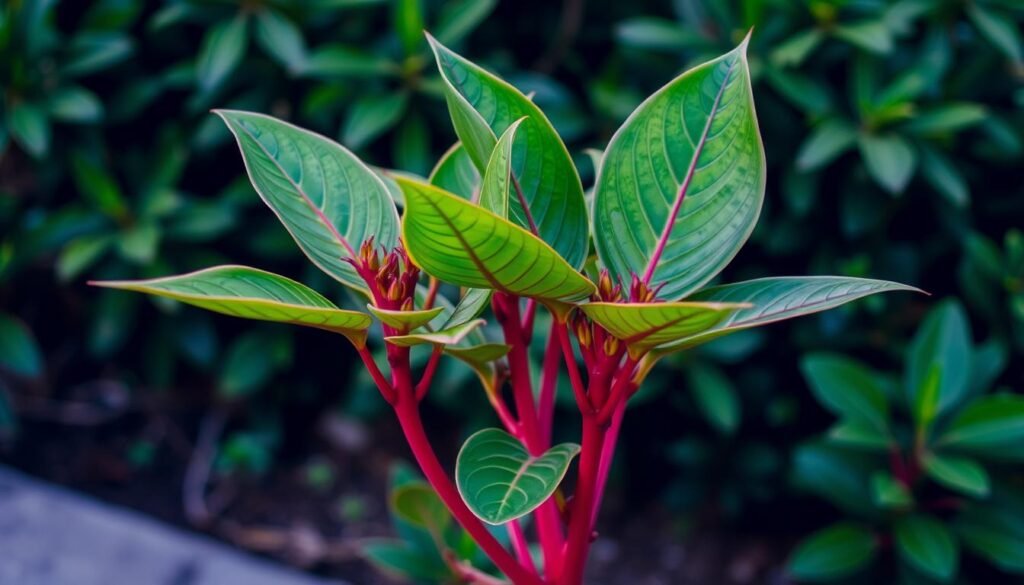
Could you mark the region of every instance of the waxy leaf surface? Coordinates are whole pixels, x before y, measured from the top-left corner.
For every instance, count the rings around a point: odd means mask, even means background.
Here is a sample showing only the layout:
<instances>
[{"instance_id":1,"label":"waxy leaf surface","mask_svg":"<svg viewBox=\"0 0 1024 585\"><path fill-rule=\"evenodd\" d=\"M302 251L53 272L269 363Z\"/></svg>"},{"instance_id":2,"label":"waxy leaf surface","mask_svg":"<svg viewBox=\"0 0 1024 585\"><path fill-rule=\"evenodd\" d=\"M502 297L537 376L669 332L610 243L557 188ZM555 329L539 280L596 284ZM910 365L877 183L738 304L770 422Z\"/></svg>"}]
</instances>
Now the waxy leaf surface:
<instances>
[{"instance_id":1,"label":"waxy leaf surface","mask_svg":"<svg viewBox=\"0 0 1024 585\"><path fill-rule=\"evenodd\" d=\"M468 507L482 520L493 525L500 525L530 513L551 496L563 478L571 461L581 451L578 445L567 443L554 446L539 457L531 456L516 438L499 429L484 429L469 437L459 453L456 466L456 478L459 491Z\"/></svg>"},{"instance_id":2,"label":"waxy leaf surface","mask_svg":"<svg viewBox=\"0 0 1024 585\"><path fill-rule=\"evenodd\" d=\"M396 208L384 184L378 176L348 150L327 138L265 115L245 112L223 110L218 112L238 141L249 177L257 192L278 217L303 251L315 265L334 278L356 290L366 291L365 283L345 259L354 257L361 243L372 235L377 245L391 250L398 242L399 222Z\"/></svg>"},{"instance_id":3,"label":"waxy leaf surface","mask_svg":"<svg viewBox=\"0 0 1024 585\"><path fill-rule=\"evenodd\" d=\"M632 273L649 277L649 283L663 286L658 296L671 300L680 299L714 278L735 255L754 229L763 199L766 178L764 153L755 116L745 42L732 51L682 74L645 101L618 130L606 149L595 189L594 208L594 233L598 254L614 279L629 283Z\"/></svg>"},{"instance_id":4,"label":"waxy leaf surface","mask_svg":"<svg viewBox=\"0 0 1024 585\"><path fill-rule=\"evenodd\" d=\"M413 346L425 344L444 345L454 345L461 342L477 328L485 324L483 319L468 322L435 332L421 332L398 336L391 336L384 338L390 343L401 346Z\"/></svg>"},{"instance_id":5,"label":"waxy leaf surface","mask_svg":"<svg viewBox=\"0 0 1024 585\"><path fill-rule=\"evenodd\" d=\"M428 310L402 311L381 309L376 307L369 303L366 308L383 323L394 328L411 330L425 325L444 311L444 307L435 307Z\"/></svg>"},{"instance_id":6,"label":"waxy leaf surface","mask_svg":"<svg viewBox=\"0 0 1024 585\"><path fill-rule=\"evenodd\" d=\"M135 291L168 298L216 312L242 318L304 325L341 333L353 341L355 345L362 346L372 319L363 313L338 309L333 303L315 291L296 281L264 271L242 266L228 266L211 268L187 274L148 280L95 282L97 286Z\"/></svg>"},{"instance_id":7,"label":"waxy leaf surface","mask_svg":"<svg viewBox=\"0 0 1024 585\"><path fill-rule=\"evenodd\" d=\"M474 201L478 199L481 180L481 175L461 143L455 143L442 157L431 172L428 181L432 184L464 199Z\"/></svg>"},{"instance_id":8,"label":"waxy leaf surface","mask_svg":"<svg viewBox=\"0 0 1024 585\"><path fill-rule=\"evenodd\" d=\"M612 303L598 302L582 305L581 310L591 319L626 344L631 357L638 357L656 346L693 336L713 328L738 310L751 307L747 304L677 302L655 303Z\"/></svg>"}]
</instances>

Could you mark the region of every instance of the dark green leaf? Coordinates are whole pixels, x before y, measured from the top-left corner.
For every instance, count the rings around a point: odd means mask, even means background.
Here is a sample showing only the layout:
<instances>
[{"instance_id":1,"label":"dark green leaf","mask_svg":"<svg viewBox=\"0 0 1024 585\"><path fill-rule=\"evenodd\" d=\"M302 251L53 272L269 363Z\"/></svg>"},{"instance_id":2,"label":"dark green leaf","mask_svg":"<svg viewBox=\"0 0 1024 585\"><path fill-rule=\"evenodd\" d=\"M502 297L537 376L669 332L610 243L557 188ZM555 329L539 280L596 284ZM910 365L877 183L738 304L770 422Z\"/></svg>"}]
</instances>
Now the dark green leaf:
<instances>
[{"instance_id":1,"label":"dark green leaf","mask_svg":"<svg viewBox=\"0 0 1024 585\"><path fill-rule=\"evenodd\" d=\"M719 369L699 364L695 364L687 370L689 385L697 405L704 416L717 430L725 434L730 435L734 433L740 424L741 412L741 404L735 388L731 382Z\"/></svg>"},{"instance_id":2,"label":"dark green leaf","mask_svg":"<svg viewBox=\"0 0 1024 585\"><path fill-rule=\"evenodd\" d=\"M356 101L349 110L342 131L342 142L350 148L359 149L393 127L405 112L408 100L408 94L401 92L394 92L383 96L375 95L369 95Z\"/></svg>"},{"instance_id":3,"label":"dark green leaf","mask_svg":"<svg viewBox=\"0 0 1024 585\"><path fill-rule=\"evenodd\" d=\"M976 462L968 458L935 454L930 454L923 458L924 469L930 477L939 483L951 489L976 497L986 497L990 490L990 482L988 474L983 467Z\"/></svg>"},{"instance_id":4,"label":"dark green leaf","mask_svg":"<svg viewBox=\"0 0 1024 585\"><path fill-rule=\"evenodd\" d=\"M859 525L850 523L839 523L817 532L802 542L794 552L788 563L788 572L794 578L801 581L830 581L847 576L864 567L874 558L878 544L876 537L871 531Z\"/></svg>"},{"instance_id":5,"label":"dark green leaf","mask_svg":"<svg viewBox=\"0 0 1024 585\"><path fill-rule=\"evenodd\" d=\"M29 154L34 157L39 158L46 154L49 149L51 137L51 130L50 123L45 112L35 104L24 102L18 102L8 110L8 128L12 138Z\"/></svg>"},{"instance_id":6,"label":"dark green leaf","mask_svg":"<svg viewBox=\"0 0 1024 585\"><path fill-rule=\"evenodd\" d=\"M817 353L808 355L802 360L801 368L818 402L839 417L865 423L882 436L888 436L889 409L884 389L878 382L878 375L862 364L846 357L834 354Z\"/></svg>"},{"instance_id":7,"label":"dark green leaf","mask_svg":"<svg viewBox=\"0 0 1024 585\"><path fill-rule=\"evenodd\" d=\"M1014 447L1024 441L1024 397L1013 395L994 395L977 399L965 408L955 417L939 440L942 445L977 451L987 456L999 457L1007 449L1018 450Z\"/></svg>"},{"instance_id":8,"label":"dark green leaf","mask_svg":"<svg viewBox=\"0 0 1024 585\"><path fill-rule=\"evenodd\" d=\"M894 134L881 135L862 133L859 140L859 147L866 167L873 178L890 193L901 193L905 188L914 174L917 160L915 152L907 141Z\"/></svg>"},{"instance_id":9,"label":"dark green leaf","mask_svg":"<svg viewBox=\"0 0 1024 585\"><path fill-rule=\"evenodd\" d=\"M898 552L903 560L919 571L942 582L951 582L956 575L959 556L959 551L956 540L945 524L932 517L923 515L912 515L898 519L895 528L895 538Z\"/></svg>"},{"instance_id":10,"label":"dark green leaf","mask_svg":"<svg viewBox=\"0 0 1024 585\"><path fill-rule=\"evenodd\" d=\"M292 74L300 72L305 68L308 57L305 42L298 27L284 16L270 8L265 8L257 12L255 23L255 39L265 52L288 69Z\"/></svg>"},{"instance_id":11,"label":"dark green leaf","mask_svg":"<svg viewBox=\"0 0 1024 585\"><path fill-rule=\"evenodd\" d=\"M42 354L32 333L22 322L12 316L0 313L0 370L6 370L25 377L37 377L42 374L43 366Z\"/></svg>"},{"instance_id":12,"label":"dark green leaf","mask_svg":"<svg viewBox=\"0 0 1024 585\"><path fill-rule=\"evenodd\" d=\"M206 93L219 87L234 71L243 59L246 49L248 33L248 19L243 15L238 15L230 20L220 23L209 30L199 51L196 67L197 81L200 89Z\"/></svg>"},{"instance_id":13,"label":"dark green leaf","mask_svg":"<svg viewBox=\"0 0 1024 585\"><path fill-rule=\"evenodd\" d=\"M944 412L964 398L967 391L971 362L971 335L966 316L961 306L954 301L947 301L935 307L918 331L911 345L907 362L906 377L907 399L918 421L926 425L936 416Z\"/></svg>"}]
</instances>

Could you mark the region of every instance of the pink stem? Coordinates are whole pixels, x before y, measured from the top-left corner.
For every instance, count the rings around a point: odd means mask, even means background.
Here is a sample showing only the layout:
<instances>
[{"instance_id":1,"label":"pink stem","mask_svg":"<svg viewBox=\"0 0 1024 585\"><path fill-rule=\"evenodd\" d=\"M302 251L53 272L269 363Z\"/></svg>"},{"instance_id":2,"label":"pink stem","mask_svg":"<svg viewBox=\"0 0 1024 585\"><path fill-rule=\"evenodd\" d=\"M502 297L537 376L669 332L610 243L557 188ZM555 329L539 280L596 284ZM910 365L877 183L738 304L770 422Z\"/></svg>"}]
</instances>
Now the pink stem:
<instances>
[{"instance_id":1,"label":"pink stem","mask_svg":"<svg viewBox=\"0 0 1024 585\"><path fill-rule=\"evenodd\" d=\"M524 567L539 578L529 547L526 537L519 520L513 520L507 524L509 536L520 565Z\"/></svg>"},{"instance_id":2,"label":"pink stem","mask_svg":"<svg viewBox=\"0 0 1024 585\"><path fill-rule=\"evenodd\" d=\"M372 355L365 345L357 350L361 358L382 395L388 403L393 405L396 398L395 389L387 380L375 362Z\"/></svg>"},{"instance_id":3,"label":"pink stem","mask_svg":"<svg viewBox=\"0 0 1024 585\"><path fill-rule=\"evenodd\" d=\"M618 438L627 404L624 399L616 408L613 414L603 447L600 461L597 482L596 494L593 505L591 525L595 526L601 506L605 489L616 449Z\"/></svg>"},{"instance_id":4,"label":"pink stem","mask_svg":"<svg viewBox=\"0 0 1024 585\"><path fill-rule=\"evenodd\" d=\"M423 374L415 389L415 394L418 401L424 398L434 377L442 352L442 346L435 345L432 352Z\"/></svg>"},{"instance_id":5,"label":"pink stem","mask_svg":"<svg viewBox=\"0 0 1024 585\"><path fill-rule=\"evenodd\" d=\"M555 331L561 345L571 383L579 409L586 415L594 413L594 409L586 393L579 371L568 332L566 324L558 322L555 326Z\"/></svg>"},{"instance_id":6,"label":"pink stem","mask_svg":"<svg viewBox=\"0 0 1024 585\"><path fill-rule=\"evenodd\" d=\"M545 446L550 446L552 438L553 420L557 388L560 348L556 329L557 323L553 320L549 334L542 369L542 377L539 401L539 411L540 427L543 434L543 442Z\"/></svg>"}]
</instances>

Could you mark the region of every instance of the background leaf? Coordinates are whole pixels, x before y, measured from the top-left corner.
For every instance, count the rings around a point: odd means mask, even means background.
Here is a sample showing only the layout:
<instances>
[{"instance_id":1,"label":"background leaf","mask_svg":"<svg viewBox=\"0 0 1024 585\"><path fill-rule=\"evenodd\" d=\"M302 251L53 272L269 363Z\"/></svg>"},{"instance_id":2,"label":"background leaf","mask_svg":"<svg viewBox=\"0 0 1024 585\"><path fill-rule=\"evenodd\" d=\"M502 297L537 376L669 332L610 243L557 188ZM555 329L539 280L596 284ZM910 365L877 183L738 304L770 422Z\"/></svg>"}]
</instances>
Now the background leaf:
<instances>
[{"instance_id":1,"label":"background leaf","mask_svg":"<svg viewBox=\"0 0 1024 585\"><path fill-rule=\"evenodd\" d=\"M929 516L919 515L912 515L898 519L895 528L895 538L898 554L909 564L921 572L942 582L950 582L955 577L958 565L959 551L956 540L945 524Z\"/></svg>"},{"instance_id":2,"label":"background leaf","mask_svg":"<svg viewBox=\"0 0 1024 585\"><path fill-rule=\"evenodd\" d=\"M867 565L874 558L877 548L877 539L868 529L853 523L839 523L815 533L802 542L794 552L788 563L788 571L793 578L802 581L829 581L848 576Z\"/></svg>"}]
</instances>

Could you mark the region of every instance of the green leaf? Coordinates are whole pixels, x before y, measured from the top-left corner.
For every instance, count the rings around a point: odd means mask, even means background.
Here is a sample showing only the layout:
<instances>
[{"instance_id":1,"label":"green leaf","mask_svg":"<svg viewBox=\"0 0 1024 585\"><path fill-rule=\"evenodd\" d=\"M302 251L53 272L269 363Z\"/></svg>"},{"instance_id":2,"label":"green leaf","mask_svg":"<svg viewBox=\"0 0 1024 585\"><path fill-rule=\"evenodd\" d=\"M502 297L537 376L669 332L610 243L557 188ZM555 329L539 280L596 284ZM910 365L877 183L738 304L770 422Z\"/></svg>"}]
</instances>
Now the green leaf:
<instances>
[{"instance_id":1,"label":"green leaf","mask_svg":"<svg viewBox=\"0 0 1024 585\"><path fill-rule=\"evenodd\" d=\"M367 309L383 323L394 328L404 330L411 330L426 325L444 310L444 307L437 307L427 310L404 311L381 309L376 307L371 304L367 304Z\"/></svg>"},{"instance_id":2,"label":"green leaf","mask_svg":"<svg viewBox=\"0 0 1024 585\"><path fill-rule=\"evenodd\" d=\"M598 255L615 281L629 282L633 274L642 274L651 284L663 286L659 294L663 299L680 299L709 281L729 263L752 232L762 205L765 185L765 159L754 110L746 52L747 40L733 51L682 74L646 100L617 131L606 149L594 193L594 234Z\"/></svg>"},{"instance_id":3,"label":"green leaf","mask_svg":"<svg viewBox=\"0 0 1024 585\"><path fill-rule=\"evenodd\" d=\"M28 102L19 102L9 109L7 122L11 136L27 153L34 157L39 158L46 154L49 149L51 137L51 130L50 123L44 111L36 105Z\"/></svg>"},{"instance_id":4,"label":"green leaf","mask_svg":"<svg viewBox=\"0 0 1024 585\"><path fill-rule=\"evenodd\" d=\"M241 62L245 54L248 34L248 18L241 14L229 20L218 24L209 30L199 51L196 67L197 82L202 91L209 92L218 88L234 71Z\"/></svg>"},{"instance_id":5,"label":"green leaf","mask_svg":"<svg viewBox=\"0 0 1024 585\"><path fill-rule=\"evenodd\" d=\"M659 348L658 353L668 353L692 347L733 332L827 310L872 294L894 291L921 291L916 288L894 282L837 276L811 276L807 277L777 277L758 279L708 288L688 297L690 301L751 304L751 308L738 310L712 330Z\"/></svg>"},{"instance_id":6,"label":"green leaf","mask_svg":"<svg viewBox=\"0 0 1024 585\"><path fill-rule=\"evenodd\" d=\"M237 111L222 110L215 112L222 117L238 141L249 177L257 192L278 217L303 251L316 266L342 283L365 293L367 286L345 259L354 258L358 247L372 235L376 245L389 250L398 244L398 213L384 183L376 174L347 149L319 135L264 115Z\"/></svg>"},{"instance_id":7,"label":"green leaf","mask_svg":"<svg viewBox=\"0 0 1024 585\"><path fill-rule=\"evenodd\" d=\"M913 498L907 486L897 480L890 474L886 472L875 472L871 478L871 484L873 500L879 508L900 510L907 509L913 504Z\"/></svg>"},{"instance_id":8,"label":"green leaf","mask_svg":"<svg viewBox=\"0 0 1024 585\"><path fill-rule=\"evenodd\" d=\"M895 538L898 552L904 561L924 574L943 582L951 582L956 575L959 555L959 551L956 540L945 524L929 516L915 514L898 519L895 528Z\"/></svg>"},{"instance_id":9,"label":"green leaf","mask_svg":"<svg viewBox=\"0 0 1024 585\"><path fill-rule=\"evenodd\" d=\"M836 354L814 353L804 357L801 363L801 368L818 402L838 417L865 423L878 433L884 436L888 435L889 410L885 392L878 380L878 375L859 362Z\"/></svg>"},{"instance_id":10,"label":"green leaf","mask_svg":"<svg viewBox=\"0 0 1024 585\"><path fill-rule=\"evenodd\" d=\"M1024 397L1013 395L994 395L977 399L964 408L952 421L938 442L942 445L976 451L982 454L996 456L999 451L1018 446L1024 439Z\"/></svg>"},{"instance_id":11,"label":"green leaf","mask_svg":"<svg viewBox=\"0 0 1024 585\"><path fill-rule=\"evenodd\" d=\"M109 235L99 235L95 236L85 236L77 238L68 243L62 250L56 264L56 271L59 281L66 283L73 279L92 266L109 250L113 240Z\"/></svg>"},{"instance_id":12,"label":"green leaf","mask_svg":"<svg viewBox=\"0 0 1024 585\"><path fill-rule=\"evenodd\" d=\"M451 327L462 324L475 319L489 306L493 291L489 289L466 289L458 304L443 326L445 328Z\"/></svg>"},{"instance_id":13,"label":"green leaf","mask_svg":"<svg viewBox=\"0 0 1024 585\"><path fill-rule=\"evenodd\" d=\"M735 388L728 378L718 369L697 363L687 369L687 378L696 403L705 418L720 432L727 435L732 435L739 426L741 415L741 404Z\"/></svg>"},{"instance_id":14,"label":"green leaf","mask_svg":"<svg viewBox=\"0 0 1024 585\"><path fill-rule=\"evenodd\" d=\"M880 20L875 20L837 26L834 31L835 35L861 48L870 52L883 55L889 53L893 47L893 41L890 29L885 22Z\"/></svg>"},{"instance_id":15,"label":"green leaf","mask_svg":"<svg viewBox=\"0 0 1024 585\"><path fill-rule=\"evenodd\" d=\"M424 482L418 481L399 486L390 492L390 508L398 518L414 526L421 528L438 537L442 536L444 532L451 523L452 516L440 498L430 485Z\"/></svg>"},{"instance_id":16,"label":"green leaf","mask_svg":"<svg viewBox=\"0 0 1024 585\"><path fill-rule=\"evenodd\" d=\"M859 147L866 167L873 178L884 188L891 193L895 194L903 191L913 176L917 160L916 154L907 141L895 134L879 135L862 133L859 140Z\"/></svg>"},{"instance_id":17,"label":"green leaf","mask_svg":"<svg viewBox=\"0 0 1024 585\"><path fill-rule=\"evenodd\" d=\"M953 162L943 153L930 145L920 144L919 149L921 156L921 167L924 178L951 203L957 207L962 208L968 204L970 196L968 184Z\"/></svg>"},{"instance_id":18,"label":"green leaf","mask_svg":"<svg viewBox=\"0 0 1024 585\"><path fill-rule=\"evenodd\" d=\"M399 69L397 64L383 57L354 48L336 44L325 44L311 52L305 67L302 72L304 76L329 79L343 78L350 79L373 78L391 76L398 73Z\"/></svg>"},{"instance_id":19,"label":"green leaf","mask_svg":"<svg viewBox=\"0 0 1024 585\"><path fill-rule=\"evenodd\" d=\"M571 461L581 451L578 445L567 443L554 446L539 457L531 456L517 439L505 432L497 429L484 429L469 437L460 451L456 465L456 478L459 491L468 507L482 520L493 525L503 524L532 512L552 495L563 478Z\"/></svg>"},{"instance_id":20,"label":"green leaf","mask_svg":"<svg viewBox=\"0 0 1024 585\"><path fill-rule=\"evenodd\" d=\"M178 276L136 281L107 281L90 283L97 286L134 291L172 299L212 311L236 317L309 326L339 333L346 336L359 348L365 343L366 331L373 321L368 315L358 312L341 310L320 294L296 281L267 272L242 266L220 266Z\"/></svg>"},{"instance_id":21,"label":"green leaf","mask_svg":"<svg viewBox=\"0 0 1024 585\"><path fill-rule=\"evenodd\" d=\"M506 219L510 218L510 194L513 188L512 181L512 158L514 142L517 130L526 118L521 118L508 127L498 140L490 156L484 171L480 189L479 205L497 215ZM529 222L524 218L514 218L517 225L529 227Z\"/></svg>"},{"instance_id":22,"label":"green leaf","mask_svg":"<svg viewBox=\"0 0 1024 585\"><path fill-rule=\"evenodd\" d=\"M874 534L865 527L851 523L838 523L815 533L800 544L788 562L788 572L795 579L801 581L830 581L851 575L868 564L876 554L878 542Z\"/></svg>"},{"instance_id":23,"label":"green leaf","mask_svg":"<svg viewBox=\"0 0 1024 585\"><path fill-rule=\"evenodd\" d=\"M832 427L828 433L828 438L834 442L853 447L876 451L887 451L892 443L892 438L888 435L886 430L880 430L871 424L860 420L852 420L848 421L841 421Z\"/></svg>"},{"instance_id":24,"label":"green leaf","mask_svg":"<svg viewBox=\"0 0 1024 585\"><path fill-rule=\"evenodd\" d=\"M62 73L71 77L88 75L103 70L110 69L128 58L134 50L133 40L125 34L118 32L96 32L88 31L77 35L73 38L67 47L68 51L73 57L62 65Z\"/></svg>"},{"instance_id":25,"label":"green leaf","mask_svg":"<svg viewBox=\"0 0 1024 585\"><path fill-rule=\"evenodd\" d=\"M402 578L413 579L428 583L442 583L452 578L451 572L441 559L411 547L401 540L373 539L362 543L362 554L367 561L382 572Z\"/></svg>"},{"instance_id":26,"label":"green leaf","mask_svg":"<svg viewBox=\"0 0 1024 585\"><path fill-rule=\"evenodd\" d=\"M268 8L263 8L257 12L255 22L255 40L268 55L287 68L289 72L294 74L303 70L308 59L306 44L299 28L287 18L275 10Z\"/></svg>"},{"instance_id":27,"label":"green leaf","mask_svg":"<svg viewBox=\"0 0 1024 585\"><path fill-rule=\"evenodd\" d=\"M796 167L802 171L810 171L818 169L828 164L855 145L857 141L857 132L846 120L835 118L824 121L816 127L800 148L797 158Z\"/></svg>"},{"instance_id":28,"label":"green leaf","mask_svg":"<svg viewBox=\"0 0 1024 585\"><path fill-rule=\"evenodd\" d=\"M431 184L467 200L478 201L481 176L464 147L459 143L455 143L442 157L435 166L428 179Z\"/></svg>"},{"instance_id":29,"label":"green leaf","mask_svg":"<svg viewBox=\"0 0 1024 585\"><path fill-rule=\"evenodd\" d=\"M496 393L493 362L505 356L512 349L508 345L496 343L488 343L469 347L448 346L444 349L446 353L462 361L472 368L479 378L488 395L492 395Z\"/></svg>"},{"instance_id":30,"label":"green leaf","mask_svg":"<svg viewBox=\"0 0 1024 585\"><path fill-rule=\"evenodd\" d=\"M280 343L272 337L258 331L254 331L243 335L228 348L222 361L223 365L218 382L218 391L221 397L229 399L236 399L252 393L264 387L282 364L279 356L275 356L275 349L280 349Z\"/></svg>"},{"instance_id":31,"label":"green leaf","mask_svg":"<svg viewBox=\"0 0 1024 585\"><path fill-rule=\"evenodd\" d=\"M990 491L990 482L988 474L980 464L968 458L935 454L928 454L923 460L923 465L927 474L937 482L951 489L976 497L986 497Z\"/></svg>"},{"instance_id":32,"label":"green leaf","mask_svg":"<svg viewBox=\"0 0 1024 585\"><path fill-rule=\"evenodd\" d=\"M436 37L440 42L447 45L459 42L471 32L489 16L497 5L497 0L453 0L446 3L441 7L437 22L433 30Z\"/></svg>"},{"instance_id":33,"label":"green leaf","mask_svg":"<svg viewBox=\"0 0 1024 585\"><path fill-rule=\"evenodd\" d=\"M686 49L693 41L693 35L677 22L661 18L643 17L638 17L619 22L615 28L615 36L617 41L626 46L632 48L670 52L674 53Z\"/></svg>"},{"instance_id":34,"label":"green leaf","mask_svg":"<svg viewBox=\"0 0 1024 585\"><path fill-rule=\"evenodd\" d=\"M104 111L103 105L94 93L78 85L61 88L50 97L48 106L50 115L55 119L67 122L78 123L88 123L97 122L102 119Z\"/></svg>"},{"instance_id":35,"label":"green leaf","mask_svg":"<svg viewBox=\"0 0 1024 585\"><path fill-rule=\"evenodd\" d=\"M987 113L983 106L971 103L947 103L918 112L904 125L906 129L917 134L930 135L957 132L975 125L986 119Z\"/></svg>"},{"instance_id":36,"label":"green leaf","mask_svg":"<svg viewBox=\"0 0 1024 585\"><path fill-rule=\"evenodd\" d=\"M349 147L355 149L361 148L394 126L405 112L408 101L408 94L404 92L393 92L383 96L377 95L369 95L356 101L349 110L342 131L342 141Z\"/></svg>"},{"instance_id":37,"label":"green leaf","mask_svg":"<svg viewBox=\"0 0 1024 585\"><path fill-rule=\"evenodd\" d=\"M490 288L521 296L534 297L544 301L576 301L589 297L596 288L543 241L522 228L490 212L432 186L402 178L396 178L407 200L402 229L404 242L413 261L429 274L449 283L474 288Z\"/></svg>"},{"instance_id":38,"label":"green leaf","mask_svg":"<svg viewBox=\"0 0 1024 585\"><path fill-rule=\"evenodd\" d=\"M393 5L393 17L394 27L406 56L414 55L423 39L424 23L423 0L394 0Z\"/></svg>"},{"instance_id":39,"label":"green leaf","mask_svg":"<svg viewBox=\"0 0 1024 585\"><path fill-rule=\"evenodd\" d=\"M943 413L963 399L968 389L972 344L967 318L962 307L956 301L945 301L931 311L915 336L910 348L907 361L906 382L907 401L914 411L917 420L927 424L936 416Z\"/></svg>"},{"instance_id":40,"label":"green leaf","mask_svg":"<svg viewBox=\"0 0 1024 585\"><path fill-rule=\"evenodd\" d=\"M397 336L385 337L385 340L394 345L408 347L425 344L441 345L445 346L458 344L477 328L485 324L483 319L471 321L435 332L423 332Z\"/></svg>"},{"instance_id":41,"label":"green leaf","mask_svg":"<svg viewBox=\"0 0 1024 585\"><path fill-rule=\"evenodd\" d=\"M1009 58L1019 63L1024 61L1024 50L1019 29L1012 17L976 2L969 2L966 7L968 15L982 34L986 38Z\"/></svg>"},{"instance_id":42,"label":"green leaf","mask_svg":"<svg viewBox=\"0 0 1024 585\"><path fill-rule=\"evenodd\" d=\"M774 64L784 67L793 66L799 66L821 43L824 39L824 34L819 28L812 28L793 35L774 48L771 54L771 59Z\"/></svg>"},{"instance_id":43,"label":"green leaf","mask_svg":"<svg viewBox=\"0 0 1024 585\"><path fill-rule=\"evenodd\" d=\"M874 464L874 460L853 452L830 445L815 442L802 445L795 450L792 460L792 473L795 486L827 500L847 512L870 517L874 510L868 478L869 471Z\"/></svg>"},{"instance_id":44,"label":"green leaf","mask_svg":"<svg viewBox=\"0 0 1024 585\"><path fill-rule=\"evenodd\" d=\"M520 226L531 230L560 254L573 267L580 268L589 250L588 220L582 186L574 164L565 146L548 119L533 102L512 86L443 46L429 37L445 85L446 97L455 130L471 158L482 173L485 169L498 135L503 134L516 120L526 117L515 137L512 158L512 171L522 193L511 200L509 217Z\"/></svg>"},{"instance_id":45,"label":"green leaf","mask_svg":"<svg viewBox=\"0 0 1024 585\"><path fill-rule=\"evenodd\" d=\"M92 203L99 211L116 220L123 221L129 217L130 212L128 202L114 177L105 169L76 152L71 158L71 169L75 184L83 198Z\"/></svg>"},{"instance_id":46,"label":"green leaf","mask_svg":"<svg viewBox=\"0 0 1024 585\"><path fill-rule=\"evenodd\" d=\"M43 368L43 362L42 355L35 339L30 330L19 320L6 314L0 313L0 370L5 370L21 376L32 378L41 376Z\"/></svg>"},{"instance_id":47,"label":"green leaf","mask_svg":"<svg viewBox=\"0 0 1024 585\"><path fill-rule=\"evenodd\" d=\"M677 302L639 303L619 303L593 302L582 305L581 309L589 318L626 344L631 357L638 358L657 346L698 335L714 328L735 312L751 306L747 304Z\"/></svg>"},{"instance_id":48,"label":"green leaf","mask_svg":"<svg viewBox=\"0 0 1024 585\"><path fill-rule=\"evenodd\" d=\"M955 528L964 545L974 553L984 558L1004 571L1015 574L1024 574L1024 521L1017 515L1008 513L1003 509L995 507L970 506L956 518Z\"/></svg>"}]
</instances>

